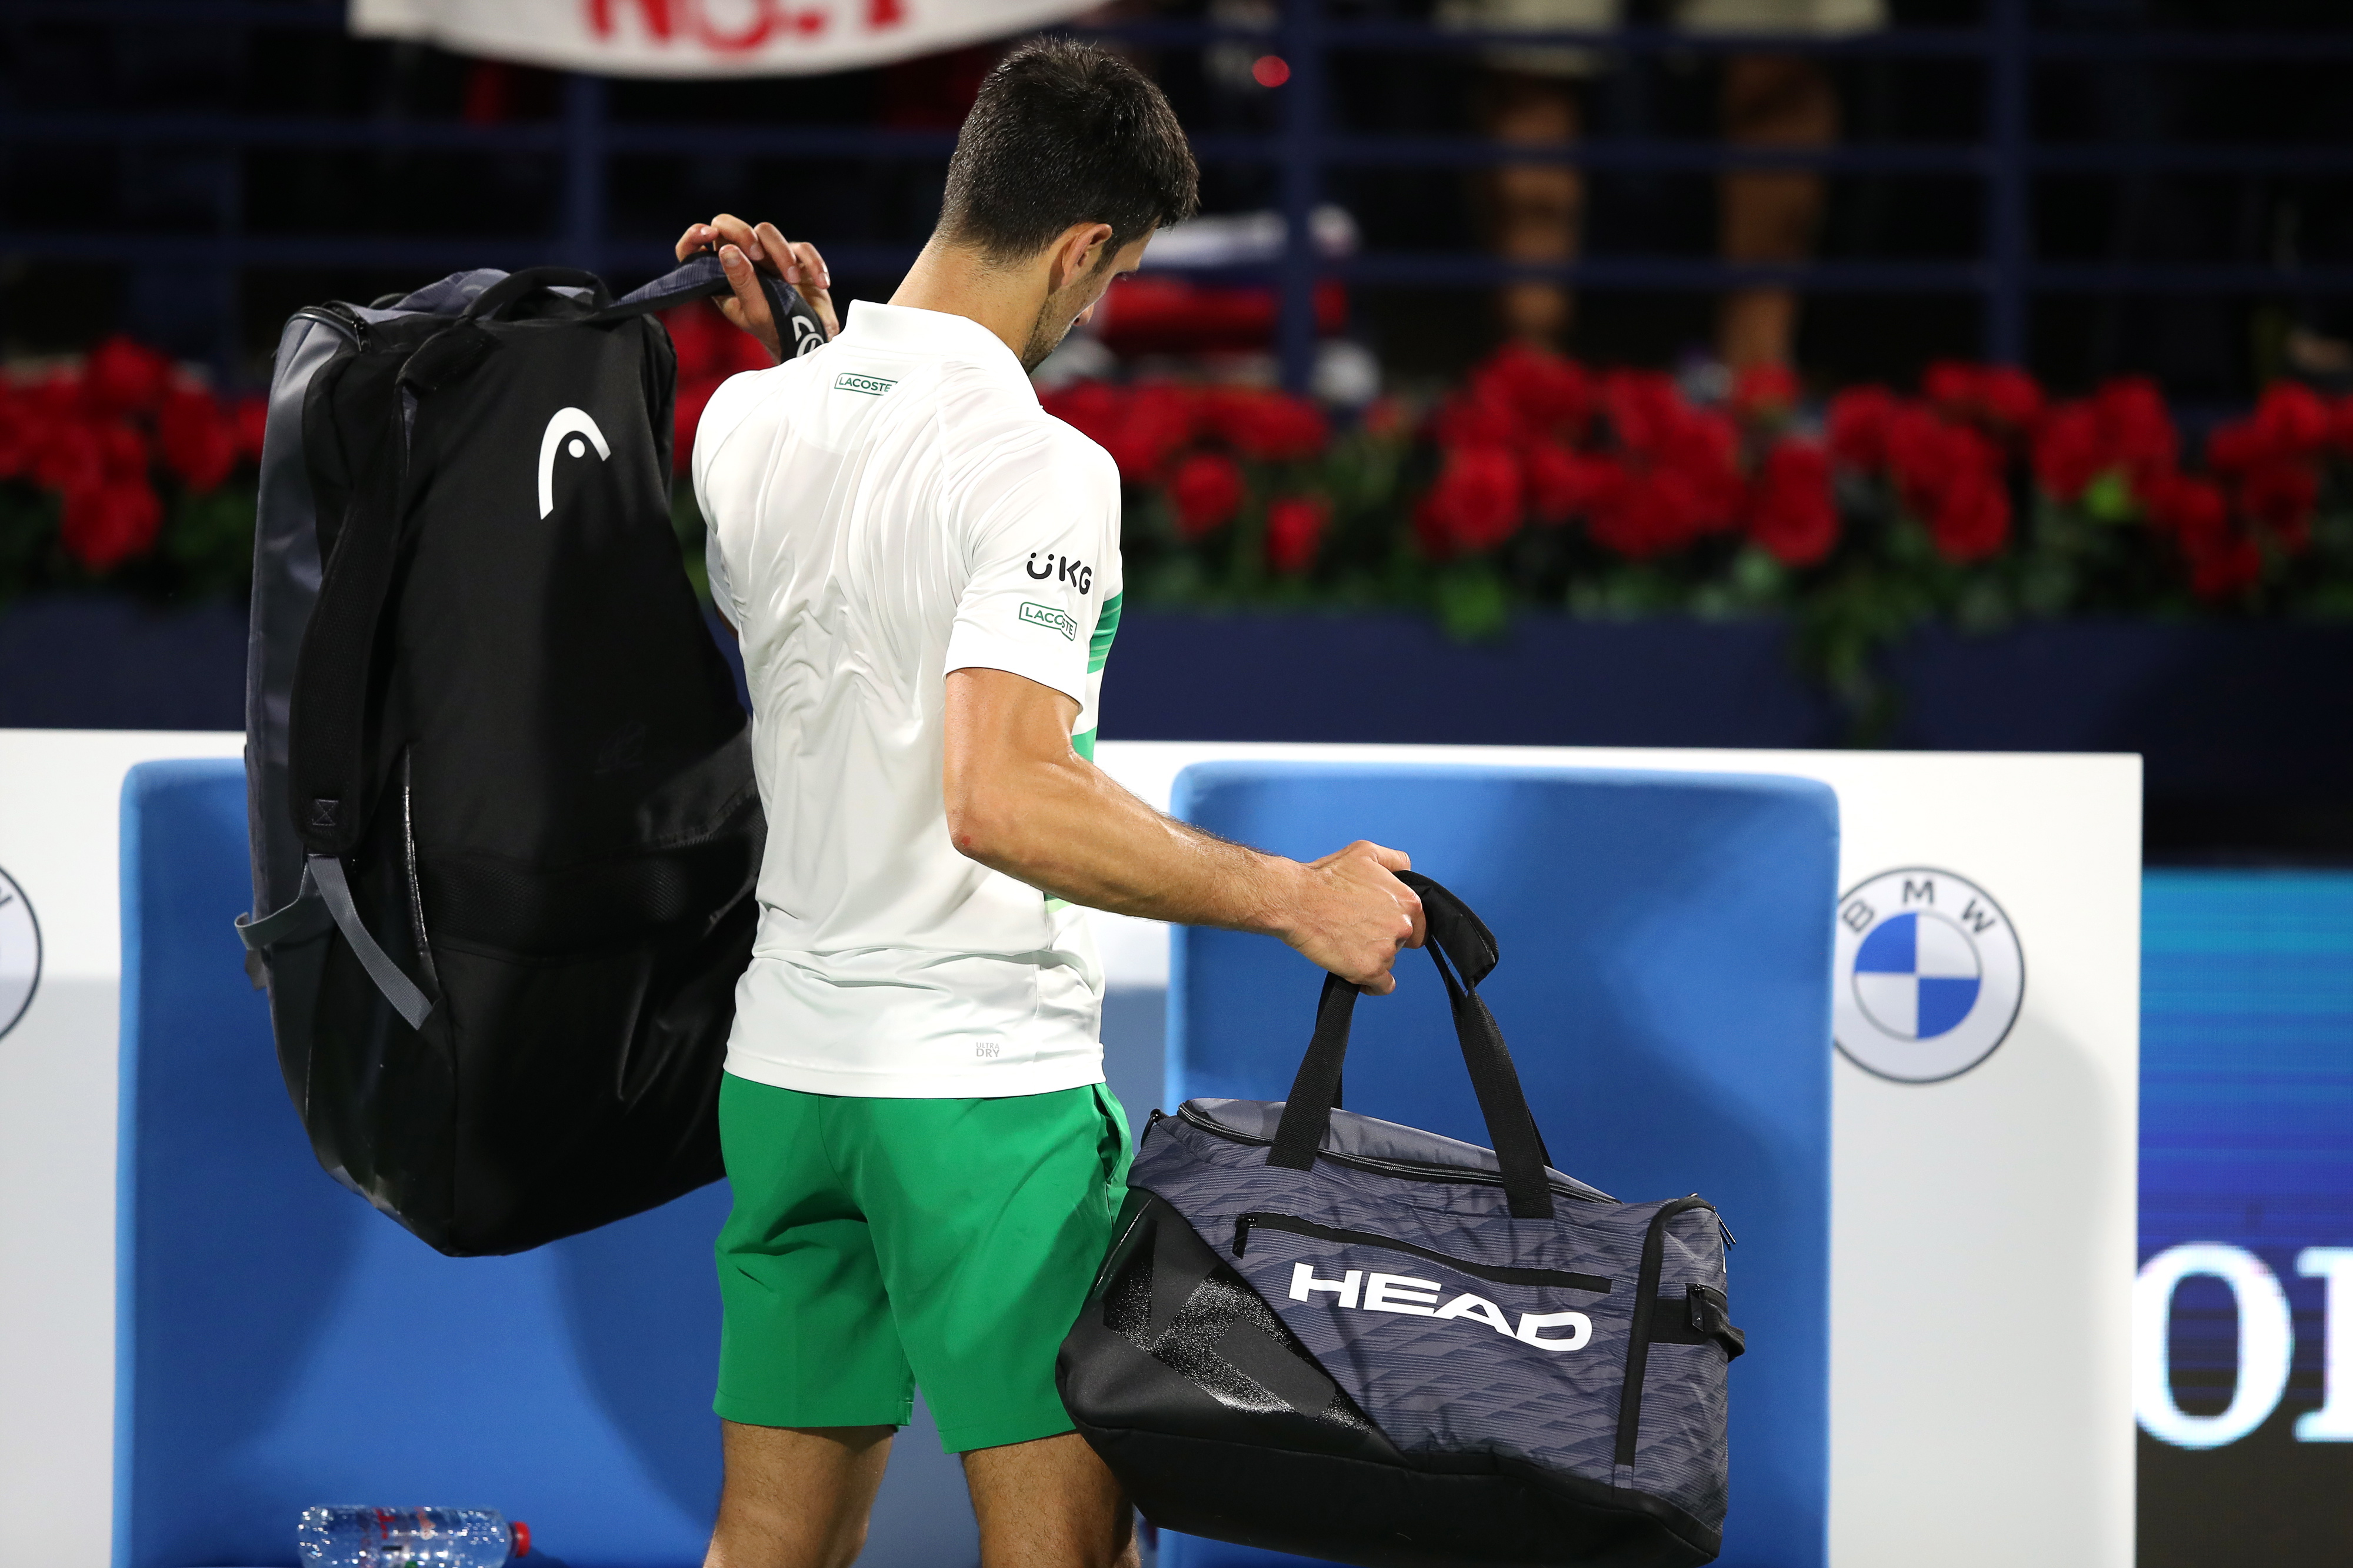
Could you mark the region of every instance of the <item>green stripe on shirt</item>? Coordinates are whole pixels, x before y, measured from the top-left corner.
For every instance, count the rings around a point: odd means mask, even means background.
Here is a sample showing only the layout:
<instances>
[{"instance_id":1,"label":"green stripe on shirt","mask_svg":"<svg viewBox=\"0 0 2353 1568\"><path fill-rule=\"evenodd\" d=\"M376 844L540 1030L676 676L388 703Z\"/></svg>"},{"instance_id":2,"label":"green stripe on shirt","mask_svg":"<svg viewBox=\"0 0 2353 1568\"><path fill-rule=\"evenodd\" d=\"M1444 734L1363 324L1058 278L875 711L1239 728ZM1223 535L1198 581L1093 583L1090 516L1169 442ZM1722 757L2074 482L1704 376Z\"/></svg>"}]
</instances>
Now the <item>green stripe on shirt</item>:
<instances>
[{"instance_id":1,"label":"green stripe on shirt","mask_svg":"<svg viewBox=\"0 0 2353 1568\"><path fill-rule=\"evenodd\" d=\"M1110 596L1104 603L1091 641L1088 670L1090 674L1100 672L1105 666L1110 649L1119 625L1124 593Z\"/></svg>"}]
</instances>

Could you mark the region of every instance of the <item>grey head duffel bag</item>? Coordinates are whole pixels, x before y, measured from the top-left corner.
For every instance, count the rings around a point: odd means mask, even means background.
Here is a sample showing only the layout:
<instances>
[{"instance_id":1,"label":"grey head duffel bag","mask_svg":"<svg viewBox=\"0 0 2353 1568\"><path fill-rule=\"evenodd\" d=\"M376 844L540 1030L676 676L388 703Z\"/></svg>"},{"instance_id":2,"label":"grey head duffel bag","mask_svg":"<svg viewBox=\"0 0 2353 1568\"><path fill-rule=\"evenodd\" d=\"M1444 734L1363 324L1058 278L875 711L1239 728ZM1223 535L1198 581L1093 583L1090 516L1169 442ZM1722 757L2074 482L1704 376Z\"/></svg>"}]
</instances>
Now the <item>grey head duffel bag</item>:
<instances>
[{"instance_id":1,"label":"grey head duffel bag","mask_svg":"<svg viewBox=\"0 0 2353 1568\"><path fill-rule=\"evenodd\" d=\"M1551 1167L1495 1019L1474 989L1496 963L1494 938L1462 902L1427 878L1408 874L1428 913L1429 949L1449 994L1456 1031L1494 1150L1336 1109L1356 987L1327 978L1311 1043L1286 1102L1198 1099L1150 1121L1111 1248L1058 1361L1058 1384L1072 1419L1155 1523L1200 1536L1377 1568L1486 1564L1683 1568L1716 1556L1726 1502L1726 1367L1745 1346L1727 1315L1723 1223L1698 1195L1628 1205Z\"/></svg>"}]
</instances>

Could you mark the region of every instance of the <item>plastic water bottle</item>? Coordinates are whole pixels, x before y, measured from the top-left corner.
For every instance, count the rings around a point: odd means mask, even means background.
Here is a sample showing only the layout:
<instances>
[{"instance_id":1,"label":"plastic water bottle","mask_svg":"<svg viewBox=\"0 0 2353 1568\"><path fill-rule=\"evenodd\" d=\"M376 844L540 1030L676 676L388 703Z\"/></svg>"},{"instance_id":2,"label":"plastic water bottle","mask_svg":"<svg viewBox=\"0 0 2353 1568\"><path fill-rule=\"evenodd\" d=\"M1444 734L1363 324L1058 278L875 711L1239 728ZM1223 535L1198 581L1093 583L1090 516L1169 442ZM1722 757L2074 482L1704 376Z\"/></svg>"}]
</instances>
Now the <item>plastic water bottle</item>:
<instances>
[{"instance_id":1,"label":"plastic water bottle","mask_svg":"<svg viewBox=\"0 0 2353 1568\"><path fill-rule=\"evenodd\" d=\"M320 1506L304 1510L298 1528L297 1545L305 1568L497 1568L529 1552L529 1526L518 1521L511 1526L497 1510L483 1509L418 1508L388 1509L354 1506Z\"/></svg>"}]
</instances>

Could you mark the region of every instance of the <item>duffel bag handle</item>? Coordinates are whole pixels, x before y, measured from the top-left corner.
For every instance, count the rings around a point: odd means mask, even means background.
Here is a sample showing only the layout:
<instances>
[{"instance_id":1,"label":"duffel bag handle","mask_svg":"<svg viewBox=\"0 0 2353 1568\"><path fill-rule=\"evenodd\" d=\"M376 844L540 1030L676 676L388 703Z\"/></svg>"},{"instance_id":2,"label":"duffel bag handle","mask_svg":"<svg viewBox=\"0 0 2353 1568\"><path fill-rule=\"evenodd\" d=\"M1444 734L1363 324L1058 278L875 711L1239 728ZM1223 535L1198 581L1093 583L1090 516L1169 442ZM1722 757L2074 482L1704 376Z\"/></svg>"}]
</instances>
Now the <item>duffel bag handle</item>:
<instances>
[{"instance_id":1,"label":"duffel bag handle","mask_svg":"<svg viewBox=\"0 0 2353 1568\"><path fill-rule=\"evenodd\" d=\"M715 251L708 249L691 256L674 269L617 300L596 274L567 267L549 266L521 269L485 289L466 308L465 317L473 320L492 319L530 295L556 287L586 288L591 290L591 320L616 321L650 314L693 300L728 294L733 289ZM795 288L764 272L757 274L788 360L809 352L828 341L821 321Z\"/></svg>"},{"instance_id":2,"label":"duffel bag handle","mask_svg":"<svg viewBox=\"0 0 2353 1568\"><path fill-rule=\"evenodd\" d=\"M559 266L543 266L518 269L486 289L468 305L462 315L469 320L495 319L511 306L533 294L561 287L586 288L591 291L592 309L601 309L610 302L609 289L597 275L579 268Z\"/></svg>"},{"instance_id":3,"label":"duffel bag handle","mask_svg":"<svg viewBox=\"0 0 2353 1568\"><path fill-rule=\"evenodd\" d=\"M690 300L728 295L733 287L715 251L707 248L688 258L678 268L596 312L600 321L656 312ZM768 302L787 360L820 348L828 340L817 314L794 287L765 272L755 272Z\"/></svg>"},{"instance_id":4,"label":"duffel bag handle","mask_svg":"<svg viewBox=\"0 0 2353 1568\"><path fill-rule=\"evenodd\" d=\"M1498 1025L1475 988L1493 971L1499 955L1493 935L1462 900L1431 879L1410 870L1398 875L1422 900L1427 931L1426 946L1447 990L1458 1040L1496 1155L1511 1213L1515 1218L1551 1217L1554 1204L1546 1168L1550 1163ZM1278 1125L1268 1163L1293 1169L1309 1169L1321 1149L1338 1095L1357 987L1335 975L1327 975L1319 1003L1315 1027Z\"/></svg>"}]
</instances>

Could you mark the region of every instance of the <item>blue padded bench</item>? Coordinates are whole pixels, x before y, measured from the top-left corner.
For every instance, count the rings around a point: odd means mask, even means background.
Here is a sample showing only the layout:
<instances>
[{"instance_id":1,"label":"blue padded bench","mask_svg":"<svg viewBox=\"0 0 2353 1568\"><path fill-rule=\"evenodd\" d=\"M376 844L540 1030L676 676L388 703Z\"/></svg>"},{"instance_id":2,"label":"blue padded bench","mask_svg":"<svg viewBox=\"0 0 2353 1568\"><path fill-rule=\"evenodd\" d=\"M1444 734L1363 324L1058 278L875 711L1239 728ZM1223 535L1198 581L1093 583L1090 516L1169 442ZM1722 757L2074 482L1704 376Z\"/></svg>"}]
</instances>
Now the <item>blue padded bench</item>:
<instances>
[{"instance_id":1,"label":"blue padded bench","mask_svg":"<svg viewBox=\"0 0 2353 1568\"><path fill-rule=\"evenodd\" d=\"M126 778L122 812L122 1001L114 1568L294 1564L294 1524L303 1506L329 1502L491 1506L532 1523L536 1545L575 1568L686 1568L702 1561L719 1490L718 1425L710 1405L720 1308L710 1247L729 1201L723 1183L637 1218L510 1258L451 1259L438 1255L330 1179L317 1165L279 1075L263 997L248 986L231 919L250 905L244 772L235 761L148 763ZM972 1562L974 1531L959 1470L923 1426L897 1444L867 1562L933 1568Z\"/></svg>"}]
</instances>

